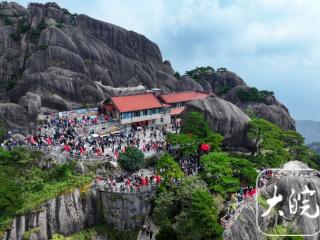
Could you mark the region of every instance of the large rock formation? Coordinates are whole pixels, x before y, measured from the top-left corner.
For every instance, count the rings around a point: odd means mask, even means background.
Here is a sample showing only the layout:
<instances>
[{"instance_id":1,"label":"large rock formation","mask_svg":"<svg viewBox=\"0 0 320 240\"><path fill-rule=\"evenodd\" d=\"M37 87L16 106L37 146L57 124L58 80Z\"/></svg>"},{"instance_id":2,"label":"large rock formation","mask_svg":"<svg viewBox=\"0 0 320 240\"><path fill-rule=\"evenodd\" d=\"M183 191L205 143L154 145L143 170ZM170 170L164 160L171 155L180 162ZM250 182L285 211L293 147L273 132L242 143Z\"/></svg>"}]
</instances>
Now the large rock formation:
<instances>
[{"instance_id":1,"label":"large rock formation","mask_svg":"<svg viewBox=\"0 0 320 240\"><path fill-rule=\"evenodd\" d=\"M69 235L80 231L88 227L94 226L97 222L97 204L91 194L81 196L80 190L76 190L75 192L63 195L60 196L47 202L34 211L24 215L19 216L14 219L10 229L7 232L4 240L19 240L26 236L30 237L26 239L42 240L50 239L54 233L59 233L65 235Z\"/></svg>"},{"instance_id":2,"label":"large rock formation","mask_svg":"<svg viewBox=\"0 0 320 240\"><path fill-rule=\"evenodd\" d=\"M310 208L307 212L312 214L316 212L316 205L319 205L320 199L320 176L316 174L304 175L300 172L299 176L297 171L294 177L286 171L281 171L283 175L263 190L260 194L265 199L269 199L273 197L274 191L274 186L277 186L277 197L280 193L284 199L264 218L260 215L267 210L268 205L262 204L263 201L259 200L259 213L258 220L260 229L269 234L277 227L288 228L292 231L288 234L316 234L320 229L320 221L319 217L315 218L310 218L305 216L301 216L302 206L305 199L309 200L306 205L310 205ZM257 227L256 222L256 208L254 203L246 205L230 227L224 232L224 239L242 240L251 239L256 240L264 239L264 237ZM306 190L305 185L311 190L315 190L315 195L301 196L301 200L298 200L298 209L296 214L290 214L289 207L289 199L292 192L291 189L294 189L295 193L300 193ZM283 166L283 170L295 170L300 169L311 170L304 163L296 161L291 161ZM320 239L317 235L313 237L306 237L303 239ZM284 213L284 217L280 217L278 210L282 210ZM295 194L292 199L298 199ZM294 205L294 200L291 201Z\"/></svg>"},{"instance_id":3,"label":"large rock formation","mask_svg":"<svg viewBox=\"0 0 320 240\"><path fill-rule=\"evenodd\" d=\"M238 106L242 109L251 112L256 116L262 118L271 122L279 126L285 130L295 130L295 123L294 119L290 115L288 109L275 98L271 92L264 97L263 101L259 102L260 101L243 101L239 96L239 92L245 92L250 90L250 87L245 85L241 85L230 90L230 91L223 95L223 98L228 101L232 102Z\"/></svg>"},{"instance_id":4,"label":"large rock formation","mask_svg":"<svg viewBox=\"0 0 320 240\"><path fill-rule=\"evenodd\" d=\"M240 108L235 105L216 96L210 96L209 98L196 100L187 103L182 117L184 118L188 112L196 111L197 112L203 113L203 114L211 129L223 135L224 137L224 144L231 150L239 150L239 148L244 147L246 142L246 133L248 125L250 119Z\"/></svg>"},{"instance_id":5,"label":"large rock formation","mask_svg":"<svg viewBox=\"0 0 320 240\"><path fill-rule=\"evenodd\" d=\"M291 117L287 108L276 99L271 93L265 97L265 101L261 102L253 101L242 101L239 97L239 91L244 90L251 89L239 76L232 72L225 70L227 71L223 71L211 72L207 73L205 77L200 78L197 82L201 85L202 89L207 90L211 90L222 98L235 104L243 110L250 111L258 117L263 118L277 125L286 130L295 130L295 122Z\"/></svg>"},{"instance_id":6,"label":"large rock formation","mask_svg":"<svg viewBox=\"0 0 320 240\"><path fill-rule=\"evenodd\" d=\"M53 234L61 234L67 236L98 224L108 224L119 230L130 230L135 229L142 225L147 214L151 208L151 203L154 199L156 190L142 192L133 194L123 193L116 193L101 191L96 189L90 190L83 194L78 188L73 192L62 195L43 204L37 209L27 214L19 216L14 219L10 229L8 229L3 240L16 240L25 239L42 240L51 239Z\"/></svg>"},{"instance_id":7,"label":"large rock formation","mask_svg":"<svg viewBox=\"0 0 320 240\"><path fill-rule=\"evenodd\" d=\"M229 93L240 86L246 86L245 82L234 73L224 70L209 73L206 77L197 80L184 76L179 80L174 77L174 72L169 61L163 61L160 50L157 45L142 35L83 15L72 14L55 3L48 3L44 4L32 3L25 8L16 3L1 2L0 10L0 102L10 102L21 104L27 114L28 121L33 121L38 112L50 109L63 110L78 107L85 103L95 103L111 95L128 93L125 87L140 89L140 85L146 88L159 87L165 91L190 90L199 90L212 91L223 98L234 103L243 109L251 109L259 116L277 124L286 129L294 129L294 123L285 107L274 99L273 104L249 103L244 104L231 97ZM21 127L17 121L14 125ZM5 119L8 123L13 119Z\"/></svg>"},{"instance_id":8,"label":"large rock formation","mask_svg":"<svg viewBox=\"0 0 320 240\"><path fill-rule=\"evenodd\" d=\"M121 87L142 85L147 88L160 87L167 91L177 89L177 79L173 77L173 70L169 61L163 61L158 46L142 35L105 22L99 21L84 15L71 14L54 3L41 4L31 3L27 9L15 3L8 3L2 2L0 6L0 82L1 86L0 101L8 101L19 103L21 97L30 92L43 96L47 95L54 96L45 98L46 105L67 108L68 104L64 105L59 97L68 102L85 103L94 103L107 97L110 93L104 86Z\"/></svg>"},{"instance_id":9,"label":"large rock formation","mask_svg":"<svg viewBox=\"0 0 320 240\"><path fill-rule=\"evenodd\" d=\"M154 200L156 191L155 190L151 191L147 191L139 193L133 194L123 193L119 193L101 192L101 199L103 210L104 220L109 224L121 230L135 229L140 227L144 222L146 216L151 209L151 202Z\"/></svg>"}]
</instances>

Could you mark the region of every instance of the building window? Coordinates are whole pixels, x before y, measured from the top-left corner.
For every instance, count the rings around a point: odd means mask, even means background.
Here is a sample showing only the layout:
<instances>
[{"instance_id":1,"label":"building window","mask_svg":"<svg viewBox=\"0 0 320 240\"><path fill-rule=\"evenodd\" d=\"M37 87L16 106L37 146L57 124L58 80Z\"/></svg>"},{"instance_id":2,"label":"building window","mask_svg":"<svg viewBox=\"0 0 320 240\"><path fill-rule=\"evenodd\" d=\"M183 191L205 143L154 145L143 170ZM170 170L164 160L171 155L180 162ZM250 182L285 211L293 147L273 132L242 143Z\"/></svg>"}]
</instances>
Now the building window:
<instances>
[{"instance_id":1,"label":"building window","mask_svg":"<svg viewBox=\"0 0 320 240\"><path fill-rule=\"evenodd\" d=\"M135 113L134 111L134 117L140 117L140 111L136 111Z\"/></svg>"},{"instance_id":2,"label":"building window","mask_svg":"<svg viewBox=\"0 0 320 240\"><path fill-rule=\"evenodd\" d=\"M148 115L148 110L144 110L143 113L144 116Z\"/></svg>"},{"instance_id":3,"label":"building window","mask_svg":"<svg viewBox=\"0 0 320 240\"><path fill-rule=\"evenodd\" d=\"M131 112L125 112L127 113L122 113L121 115L121 119L126 119L131 118Z\"/></svg>"},{"instance_id":4,"label":"building window","mask_svg":"<svg viewBox=\"0 0 320 240\"><path fill-rule=\"evenodd\" d=\"M161 119L161 123L163 123L164 119L162 117Z\"/></svg>"}]
</instances>

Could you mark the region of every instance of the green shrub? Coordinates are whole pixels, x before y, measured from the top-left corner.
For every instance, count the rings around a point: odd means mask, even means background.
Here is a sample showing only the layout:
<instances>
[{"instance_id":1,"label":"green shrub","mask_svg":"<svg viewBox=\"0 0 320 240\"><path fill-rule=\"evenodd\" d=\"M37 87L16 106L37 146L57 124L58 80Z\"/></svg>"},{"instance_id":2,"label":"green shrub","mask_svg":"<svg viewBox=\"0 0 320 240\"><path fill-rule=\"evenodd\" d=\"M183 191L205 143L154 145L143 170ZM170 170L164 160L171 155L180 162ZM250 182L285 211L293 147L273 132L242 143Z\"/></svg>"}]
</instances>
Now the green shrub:
<instances>
[{"instance_id":1,"label":"green shrub","mask_svg":"<svg viewBox=\"0 0 320 240\"><path fill-rule=\"evenodd\" d=\"M66 192L69 192L86 184L92 181L92 174L85 175L77 174L74 170L74 164L70 163L56 166L49 170L40 169L37 164L41 155L39 152L29 152L28 150L17 148L11 151L7 151L1 148L0 149L0 226L0 235L7 228L10 223L11 219L18 215L25 213L40 206L44 202Z\"/></svg>"},{"instance_id":2,"label":"green shrub","mask_svg":"<svg viewBox=\"0 0 320 240\"><path fill-rule=\"evenodd\" d=\"M214 69L210 66L206 66L208 67L196 67L195 69L188 71L185 72L185 76L186 75L197 81L197 80L206 79L210 74L214 72Z\"/></svg>"},{"instance_id":3,"label":"green shrub","mask_svg":"<svg viewBox=\"0 0 320 240\"><path fill-rule=\"evenodd\" d=\"M39 46L39 49L44 50L46 50L49 46L47 44L43 44Z\"/></svg>"},{"instance_id":4,"label":"green shrub","mask_svg":"<svg viewBox=\"0 0 320 240\"><path fill-rule=\"evenodd\" d=\"M7 25L13 25L13 23L9 18L5 18L4 24Z\"/></svg>"},{"instance_id":5,"label":"green shrub","mask_svg":"<svg viewBox=\"0 0 320 240\"><path fill-rule=\"evenodd\" d=\"M126 170L129 171L136 171L140 169L144 166L144 155L138 148L134 147L127 147L125 152L123 154L122 152L120 153L118 161L121 167Z\"/></svg>"},{"instance_id":6,"label":"green shrub","mask_svg":"<svg viewBox=\"0 0 320 240\"><path fill-rule=\"evenodd\" d=\"M64 29L64 25L61 23L57 23L55 26L58 28L62 29L63 27Z\"/></svg>"},{"instance_id":7,"label":"green shrub","mask_svg":"<svg viewBox=\"0 0 320 240\"><path fill-rule=\"evenodd\" d=\"M266 98L271 95L274 95L274 93L270 91L266 91L264 90L260 91L256 88L252 87L253 88L245 89L239 89L237 93L238 97L241 102L253 102L266 103Z\"/></svg>"}]
</instances>

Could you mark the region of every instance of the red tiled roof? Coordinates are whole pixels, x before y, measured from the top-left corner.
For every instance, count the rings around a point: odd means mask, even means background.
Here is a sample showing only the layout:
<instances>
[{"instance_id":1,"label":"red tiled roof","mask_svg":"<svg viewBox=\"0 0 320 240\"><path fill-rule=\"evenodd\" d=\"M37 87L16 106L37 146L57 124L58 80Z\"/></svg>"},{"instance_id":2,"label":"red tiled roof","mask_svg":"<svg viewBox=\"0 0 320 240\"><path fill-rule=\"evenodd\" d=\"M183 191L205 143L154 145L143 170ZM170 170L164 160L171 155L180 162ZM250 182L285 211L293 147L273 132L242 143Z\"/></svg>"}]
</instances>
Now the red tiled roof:
<instances>
[{"instance_id":1,"label":"red tiled roof","mask_svg":"<svg viewBox=\"0 0 320 240\"><path fill-rule=\"evenodd\" d=\"M209 96L209 93L193 91L189 91L191 92L180 92L164 94L160 95L161 100L165 103L170 104L179 102L183 102L190 101L192 100L205 98Z\"/></svg>"},{"instance_id":2,"label":"red tiled roof","mask_svg":"<svg viewBox=\"0 0 320 240\"><path fill-rule=\"evenodd\" d=\"M176 115L180 115L184 109L184 107L179 107L181 108L174 108L170 110L170 114L174 116Z\"/></svg>"},{"instance_id":3,"label":"red tiled roof","mask_svg":"<svg viewBox=\"0 0 320 240\"><path fill-rule=\"evenodd\" d=\"M141 110L157 108L161 108L162 106L158 99L151 93L146 93L148 94L142 94L125 96L121 96L111 97L112 100L115 105L120 112L126 112L137 111Z\"/></svg>"}]
</instances>

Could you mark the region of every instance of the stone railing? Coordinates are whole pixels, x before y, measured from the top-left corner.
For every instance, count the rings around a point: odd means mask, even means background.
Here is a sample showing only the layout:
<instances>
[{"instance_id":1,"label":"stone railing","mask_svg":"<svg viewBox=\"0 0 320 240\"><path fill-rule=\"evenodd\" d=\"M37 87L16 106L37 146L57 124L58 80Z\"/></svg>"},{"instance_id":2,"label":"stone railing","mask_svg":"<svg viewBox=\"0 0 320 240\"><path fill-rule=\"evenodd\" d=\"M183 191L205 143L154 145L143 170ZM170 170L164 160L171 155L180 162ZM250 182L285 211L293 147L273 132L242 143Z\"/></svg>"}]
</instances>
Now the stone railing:
<instances>
[{"instance_id":1,"label":"stone railing","mask_svg":"<svg viewBox=\"0 0 320 240\"><path fill-rule=\"evenodd\" d=\"M121 194L137 194L142 193L155 191L158 187L160 185L155 183L153 184L148 184L147 186L135 187L129 188L131 187L118 187L120 186L114 187L110 187L105 184L94 184L94 188L102 192L112 193Z\"/></svg>"}]
</instances>

